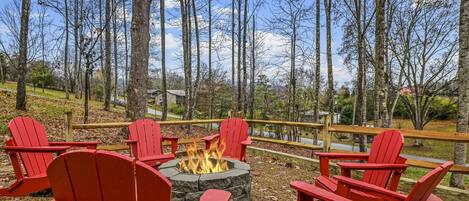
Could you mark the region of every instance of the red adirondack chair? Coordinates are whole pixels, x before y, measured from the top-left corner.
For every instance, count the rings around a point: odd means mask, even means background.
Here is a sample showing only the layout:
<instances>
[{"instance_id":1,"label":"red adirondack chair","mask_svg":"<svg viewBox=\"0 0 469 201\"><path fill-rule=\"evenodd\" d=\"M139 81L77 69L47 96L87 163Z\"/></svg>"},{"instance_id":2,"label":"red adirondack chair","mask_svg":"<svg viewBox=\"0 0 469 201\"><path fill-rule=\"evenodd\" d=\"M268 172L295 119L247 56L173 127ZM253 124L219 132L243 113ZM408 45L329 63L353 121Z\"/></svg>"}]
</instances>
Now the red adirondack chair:
<instances>
[{"instance_id":1,"label":"red adirondack chair","mask_svg":"<svg viewBox=\"0 0 469 201\"><path fill-rule=\"evenodd\" d=\"M418 180L415 186L411 189L410 193L406 196L384 188L379 187L375 185L371 185L365 182L352 179L347 177L341 176L334 177L338 180L339 187L335 193L344 197L349 197L352 190L355 190L381 198L381 200L392 201L443 201L441 199L432 193L436 187L441 181L446 174L453 165L453 161L449 161L444 163L435 169L431 171ZM365 199L360 201L366 201Z\"/></svg>"},{"instance_id":2,"label":"red adirondack chair","mask_svg":"<svg viewBox=\"0 0 469 201\"><path fill-rule=\"evenodd\" d=\"M317 199L325 201L351 201L351 200L335 194L332 192L325 190L321 188L304 182L298 181L294 181L290 183L290 186L296 190L297 190L297 201L313 201Z\"/></svg>"},{"instance_id":3,"label":"red adirondack chair","mask_svg":"<svg viewBox=\"0 0 469 201\"><path fill-rule=\"evenodd\" d=\"M15 173L16 181L11 185L9 187L0 189L0 196L24 196L34 192L46 189L50 187L46 174L46 169L53 159L53 153L63 153L72 146L79 147L95 148L99 142L49 142L46 133L44 126L40 122L28 117L15 117L8 125L8 127L12 136L12 139L8 140L3 148L9 156Z\"/></svg>"},{"instance_id":4,"label":"red adirondack chair","mask_svg":"<svg viewBox=\"0 0 469 201\"><path fill-rule=\"evenodd\" d=\"M240 118L228 118L221 123L220 128L220 133L202 138L204 139L206 145L206 149L209 149L212 142L217 139L220 141L225 143L225 151L223 156L228 157L242 161L246 161L245 160L246 147L252 143L251 139L248 135L248 130L249 126L247 122Z\"/></svg>"},{"instance_id":5,"label":"red adirondack chair","mask_svg":"<svg viewBox=\"0 0 469 201\"><path fill-rule=\"evenodd\" d=\"M47 175L50 181L55 201L152 201L156 200L161 201L171 201L172 184L166 178L153 168L139 161L134 161L129 157L112 152L85 150L64 153L51 163L47 170ZM202 201L228 201L231 194L228 192L217 190L208 190L201 198Z\"/></svg>"},{"instance_id":6,"label":"red adirondack chair","mask_svg":"<svg viewBox=\"0 0 469 201\"><path fill-rule=\"evenodd\" d=\"M130 147L130 155L138 160L147 164L151 166L157 166L162 163L166 162L175 158L175 154L177 150L178 146L178 138L174 137L162 137L160 130L160 125L156 122L150 119L141 119L132 123L128 128L130 133L129 138L126 142ZM171 153L166 155L163 151L162 141L171 141Z\"/></svg>"},{"instance_id":7,"label":"red adirondack chair","mask_svg":"<svg viewBox=\"0 0 469 201\"><path fill-rule=\"evenodd\" d=\"M371 146L371 150L369 154L328 153L314 153L320 158L320 171L321 175L316 179L316 185L332 192L335 192L337 188L337 181L329 176L329 160L365 160L368 162L364 163L338 162L337 164L341 169L342 176L350 177L351 170L365 170L363 176L362 181L371 184L381 187L386 187L392 191L396 191L401 174L407 167L405 164L406 159L399 156L404 143L404 139L401 133L396 130L389 130L382 133L375 137ZM362 196L359 192L353 191L353 193L357 193L357 195Z\"/></svg>"}]
</instances>

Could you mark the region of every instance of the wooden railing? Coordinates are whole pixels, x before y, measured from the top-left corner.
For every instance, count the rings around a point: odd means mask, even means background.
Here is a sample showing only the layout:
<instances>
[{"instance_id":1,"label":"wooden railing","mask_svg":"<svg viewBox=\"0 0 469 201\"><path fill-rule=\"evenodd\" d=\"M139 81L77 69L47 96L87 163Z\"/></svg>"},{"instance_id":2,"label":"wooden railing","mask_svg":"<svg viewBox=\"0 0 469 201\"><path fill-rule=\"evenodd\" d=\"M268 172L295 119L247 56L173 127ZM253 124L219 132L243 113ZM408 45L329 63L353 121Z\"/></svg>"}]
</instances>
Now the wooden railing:
<instances>
[{"instance_id":1,"label":"wooden railing","mask_svg":"<svg viewBox=\"0 0 469 201\"><path fill-rule=\"evenodd\" d=\"M377 135L383 131L390 129L386 128L375 128L341 125L331 125L331 120L330 116L325 116L323 119L324 124L313 123L281 121L257 120L244 119L251 124L272 125L276 125L315 129L319 130L322 136L323 146L314 145L297 142L260 137L252 137L253 141L263 142L286 145L299 148L308 149L313 151L320 150L327 152L334 151L345 152L338 150L331 150L332 133L344 133L366 135ZM422 130L398 129L403 133L404 137L409 138L446 141L469 143L469 134L453 132L443 132ZM71 114L66 114L65 127L66 139L72 139L73 130L82 129L120 128L124 128L131 124L131 122L96 123L86 124L71 124ZM163 126L168 125L196 125L222 122L225 119L212 119L208 120L189 120L167 121L160 121L159 124ZM439 165L439 164L433 162L418 160L409 160L406 161L408 165L417 167L433 169ZM112 150L117 150L128 149L127 145L121 144L115 145L106 145L100 146L101 149ZM458 165L456 165L449 171L469 174L469 167ZM191 139L187 139L179 142L181 144L187 144L195 141ZM197 142L201 142L199 139Z\"/></svg>"}]
</instances>

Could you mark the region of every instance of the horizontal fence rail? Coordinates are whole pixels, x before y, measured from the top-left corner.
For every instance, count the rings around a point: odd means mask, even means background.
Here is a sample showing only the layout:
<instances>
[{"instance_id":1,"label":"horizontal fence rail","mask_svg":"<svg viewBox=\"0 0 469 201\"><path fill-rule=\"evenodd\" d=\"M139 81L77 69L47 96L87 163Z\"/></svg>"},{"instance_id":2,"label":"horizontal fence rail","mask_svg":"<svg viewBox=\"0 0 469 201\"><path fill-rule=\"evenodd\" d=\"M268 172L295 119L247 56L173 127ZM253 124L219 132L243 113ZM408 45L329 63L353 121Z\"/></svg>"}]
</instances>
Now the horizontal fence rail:
<instances>
[{"instance_id":1,"label":"horizontal fence rail","mask_svg":"<svg viewBox=\"0 0 469 201\"><path fill-rule=\"evenodd\" d=\"M424 139L433 140L448 141L469 143L469 134L454 132L444 132L424 130L400 129L395 129L400 131L406 138ZM379 128L365 127L345 125L334 125L329 128L329 132L348 133L352 134L377 135L382 132L393 128Z\"/></svg>"},{"instance_id":2,"label":"horizontal fence rail","mask_svg":"<svg viewBox=\"0 0 469 201\"><path fill-rule=\"evenodd\" d=\"M331 133L343 133L365 135L377 135L382 132L393 128L380 128L364 127L345 125L331 125L331 121L330 116L326 115L323 119L324 124L314 123L282 121L258 120L245 119L249 124L274 125L316 129L321 131L323 142L323 146L307 144L299 142L252 136L253 141L277 144L283 145L315 151L320 150L324 151L345 152L352 153L352 151L335 150L331 150ZM469 143L469 134L453 132L444 132L423 130L401 129L395 129L400 131L407 138L445 141ZM71 114L66 114L65 125L66 139L72 139L72 133L74 129L91 129L114 128L125 128L133 122L92 123L90 124L71 124ZM208 120L188 120L166 121L159 121L158 123L163 126L168 125L195 125L216 123L220 123L225 119L210 119ZM440 164L428 161L416 160L408 159L406 164L410 166L431 169L438 167ZM129 149L126 144L114 144L112 145L102 145L98 146L99 149L116 151ZM456 172L469 174L469 167L460 165L456 165L451 168L450 172ZM195 142L202 143L202 139L182 139L177 143L182 145Z\"/></svg>"}]
</instances>

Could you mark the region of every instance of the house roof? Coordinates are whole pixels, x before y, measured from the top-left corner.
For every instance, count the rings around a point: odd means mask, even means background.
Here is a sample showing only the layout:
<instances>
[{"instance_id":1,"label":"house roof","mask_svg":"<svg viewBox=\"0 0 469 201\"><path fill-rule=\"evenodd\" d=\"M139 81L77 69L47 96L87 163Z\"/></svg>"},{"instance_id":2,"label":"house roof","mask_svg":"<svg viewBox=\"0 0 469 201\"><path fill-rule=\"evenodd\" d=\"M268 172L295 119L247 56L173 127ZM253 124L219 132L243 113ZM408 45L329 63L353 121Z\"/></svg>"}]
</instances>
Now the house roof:
<instances>
[{"instance_id":1,"label":"house roof","mask_svg":"<svg viewBox=\"0 0 469 201\"><path fill-rule=\"evenodd\" d=\"M168 93L178 96L185 96L185 91L183 90L167 90Z\"/></svg>"}]
</instances>

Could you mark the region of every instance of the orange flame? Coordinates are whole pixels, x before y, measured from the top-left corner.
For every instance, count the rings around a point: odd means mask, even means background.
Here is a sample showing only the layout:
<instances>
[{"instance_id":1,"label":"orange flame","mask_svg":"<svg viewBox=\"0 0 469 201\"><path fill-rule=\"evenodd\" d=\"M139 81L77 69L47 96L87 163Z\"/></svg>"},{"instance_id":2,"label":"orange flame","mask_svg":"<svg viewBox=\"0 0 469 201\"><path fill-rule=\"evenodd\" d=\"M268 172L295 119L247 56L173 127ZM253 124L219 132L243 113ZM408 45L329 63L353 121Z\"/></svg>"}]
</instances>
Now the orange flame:
<instances>
[{"instance_id":1,"label":"orange flame","mask_svg":"<svg viewBox=\"0 0 469 201\"><path fill-rule=\"evenodd\" d=\"M197 145L195 142L187 147L188 160L180 160L179 165L180 169L186 172L197 174L201 174L222 172L228 170L228 166L226 161L222 157L226 147L223 141L218 146L219 142L218 139L216 142L211 144L210 148L208 150L198 151L197 149Z\"/></svg>"}]
</instances>

